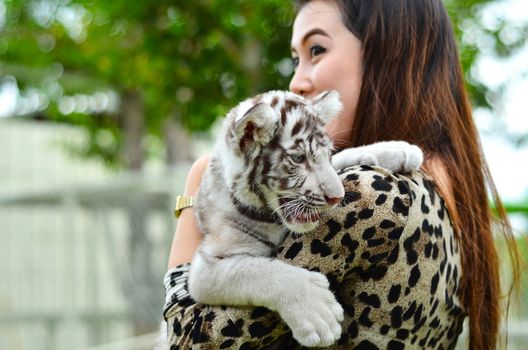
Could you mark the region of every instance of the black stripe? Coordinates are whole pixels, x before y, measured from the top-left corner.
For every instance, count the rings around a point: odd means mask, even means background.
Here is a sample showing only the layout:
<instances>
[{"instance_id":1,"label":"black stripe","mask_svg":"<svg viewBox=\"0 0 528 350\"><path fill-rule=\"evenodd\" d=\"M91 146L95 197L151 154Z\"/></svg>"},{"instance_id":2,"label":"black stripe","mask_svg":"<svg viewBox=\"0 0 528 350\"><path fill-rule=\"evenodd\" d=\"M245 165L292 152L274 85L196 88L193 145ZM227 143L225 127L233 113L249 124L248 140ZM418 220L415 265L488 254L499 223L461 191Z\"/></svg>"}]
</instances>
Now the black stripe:
<instances>
[{"instance_id":1,"label":"black stripe","mask_svg":"<svg viewBox=\"0 0 528 350\"><path fill-rule=\"evenodd\" d=\"M257 156L253 163L253 166L250 171L247 177L247 185L249 189L253 192L255 192L255 181L258 168L259 160L260 155L258 156ZM245 166L249 167L249 163L247 161Z\"/></svg>"},{"instance_id":2,"label":"black stripe","mask_svg":"<svg viewBox=\"0 0 528 350\"><path fill-rule=\"evenodd\" d=\"M292 110L300 105L301 104L297 101L289 100L285 100L284 106L282 108L280 112L281 116L281 123L283 126L286 125L286 122L288 118L288 113Z\"/></svg>"},{"instance_id":3,"label":"black stripe","mask_svg":"<svg viewBox=\"0 0 528 350\"><path fill-rule=\"evenodd\" d=\"M231 198L232 202L239 213L244 216L250 219L257 221L272 223L281 224L280 218L276 213L269 209L265 209L254 207L248 206L242 203L231 194Z\"/></svg>"},{"instance_id":4,"label":"black stripe","mask_svg":"<svg viewBox=\"0 0 528 350\"><path fill-rule=\"evenodd\" d=\"M262 157L262 166L261 179L260 183L269 186L268 180L268 176L272 166L270 158L270 154L266 154L266 155Z\"/></svg>"},{"instance_id":5,"label":"black stripe","mask_svg":"<svg viewBox=\"0 0 528 350\"><path fill-rule=\"evenodd\" d=\"M298 132L299 133L304 125L303 121L302 120L298 120L292 129L291 133L291 137L295 136Z\"/></svg>"},{"instance_id":6,"label":"black stripe","mask_svg":"<svg viewBox=\"0 0 528 350\"><path fill-rule=\"evenodd\" d=\"M264 235L257 231L252 229L252 228L247 225L239 220L235 218L232 223L233 226L238 230L247 235L248 235L253 238L267 246L271 249L274 250L277 246L272 242L265 238Z\"/></svg>"}]
</instances>

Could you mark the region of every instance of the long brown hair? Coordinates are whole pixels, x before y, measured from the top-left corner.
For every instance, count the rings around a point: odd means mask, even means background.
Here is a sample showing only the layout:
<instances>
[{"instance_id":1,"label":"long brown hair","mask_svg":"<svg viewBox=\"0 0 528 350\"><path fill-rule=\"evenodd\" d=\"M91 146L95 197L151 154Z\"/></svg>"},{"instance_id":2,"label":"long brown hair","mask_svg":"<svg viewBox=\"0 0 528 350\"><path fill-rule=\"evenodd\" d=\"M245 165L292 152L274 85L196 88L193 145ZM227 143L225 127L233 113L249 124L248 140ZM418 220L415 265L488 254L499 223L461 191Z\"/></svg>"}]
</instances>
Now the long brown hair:
<instances>
[{"instance_id":1,"label":"long brown hair","mask_svg":"<svg viewBox=\"0 0 528 350\"><path fill-rule=\"evenodd\" d=\"M353 138L350 145L355 146L386 140L404 140L419 145L426 154L425 170L430 170L431 159L440 159L450 179L453 197L446 201L456 230L461 249L462 267L461 299L469 317L470 349L495 349L498 342L501 296L498 257L493 238L491 225L492 217L488 204L487 189L491 193L498 215L501 231L508 245L512 263L514 282L519 280L519 258L510 224L484 158L465 86L452 25L441 0L333 0L341 11L344 25L362 41L364 69L362 86L353 127ZM444 198L450 198L443 188L438 187ZM298 9L309 1L297 1Z\"/></svg>"}]
</instances>

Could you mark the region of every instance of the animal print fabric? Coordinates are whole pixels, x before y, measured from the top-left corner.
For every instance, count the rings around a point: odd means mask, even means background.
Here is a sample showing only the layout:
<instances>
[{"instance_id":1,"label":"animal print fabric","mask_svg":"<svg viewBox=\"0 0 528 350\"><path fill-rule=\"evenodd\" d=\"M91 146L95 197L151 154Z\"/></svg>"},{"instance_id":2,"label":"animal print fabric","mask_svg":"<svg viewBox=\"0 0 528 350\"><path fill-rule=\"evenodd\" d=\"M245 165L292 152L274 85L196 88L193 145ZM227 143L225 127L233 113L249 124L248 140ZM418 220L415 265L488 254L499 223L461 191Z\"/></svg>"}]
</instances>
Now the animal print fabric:
<instances>
[{"instance_id":1,"label":"animal print fabric","mask_svg":"<svg viewBox=\"0 0 528 350\"><path fill-rule=\"evenodd\" d=\"M364 166L354 166L339 172L347 194L335 210L321 217L322 223L315 231L296 237L287 237L277 251L276 258L307 269L325 274L330 282L330 286L345 311L342 336L330 349L454 349L466 314L459 300L461 268L459 251L453 228L444 202L435 189L434 183L422 173L415 171L408 174L393 173L383 168ZM186 294L185 277L188 264L169 271L166 277L167 302L163 313L168 325L168 337L171 350L182 349L302 349L292 337L289 329L277 314L261 307L208 306L196 303Z\"/></svg>"}]
</instances>

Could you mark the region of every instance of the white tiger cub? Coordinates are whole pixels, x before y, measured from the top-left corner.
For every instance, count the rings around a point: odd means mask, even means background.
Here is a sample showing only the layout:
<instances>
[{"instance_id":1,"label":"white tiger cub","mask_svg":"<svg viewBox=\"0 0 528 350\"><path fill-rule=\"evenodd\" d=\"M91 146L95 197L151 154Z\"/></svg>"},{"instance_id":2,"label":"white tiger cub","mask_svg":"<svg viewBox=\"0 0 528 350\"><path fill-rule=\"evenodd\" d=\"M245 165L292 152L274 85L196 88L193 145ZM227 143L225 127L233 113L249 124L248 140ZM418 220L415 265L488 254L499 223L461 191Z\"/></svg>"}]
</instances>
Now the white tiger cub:
<instances>
[{"instance_id":1,"label":"white tiger cub","mask_svg":"<svg viewBox=\"0 0 528 350\"><path fill-rule=\"evenodd\" d=\"M246 305L263 306L278 312L291 329L295 339L303 346L324 347L331 345L340 337L343 310L330 290L327 278L322 274L291 265L273 258L273 252L282 241L287 230L297 233L309 232L318 226L319 213L332 208L342 200L345 191L335 169L357 164L380 165L395 171L410 171L420 167L423 157L421 149L405 142L385 142L343 151L333 156L333 168L330 162L332 143L324 130L324 125L341 112L342 106L337 91L323 93L313 99L306 99L290 92L272 91L244 101L230 111L225 120L223 132L216 142L196 199L195 210L199 227L205 236L192 262L188 282L190 295L194 300L206 304Z\"/></svg>"}]
</instances>

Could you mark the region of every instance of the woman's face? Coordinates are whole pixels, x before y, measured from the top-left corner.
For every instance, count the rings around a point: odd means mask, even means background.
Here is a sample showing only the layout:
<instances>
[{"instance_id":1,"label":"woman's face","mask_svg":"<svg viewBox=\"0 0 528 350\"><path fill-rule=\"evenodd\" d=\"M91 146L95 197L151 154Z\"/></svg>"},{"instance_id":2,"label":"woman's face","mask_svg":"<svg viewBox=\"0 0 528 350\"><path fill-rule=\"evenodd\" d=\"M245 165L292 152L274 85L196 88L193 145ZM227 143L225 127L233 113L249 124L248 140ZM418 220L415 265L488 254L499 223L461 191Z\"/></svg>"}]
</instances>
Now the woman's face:
<instances>
[{"instance_id":1,"label":"woman's face","mask_svg":"<svg viewBox=\"0 0 528 350\"><path fill-rule=\"evenodd\" d=\"M343 113L327 125L327 131L337 148L345 147L350 143L352 123L355 117L362 78L362 62L361 41L343 25L340 11L332 1L314 0L303 6L297 15L294 23L291 43L292 55L296 68L294 75L290 83L290 91L308 97L313 97L326 90L337 90L341 97L344 107Z\"/></svg>"}]
</instances>

